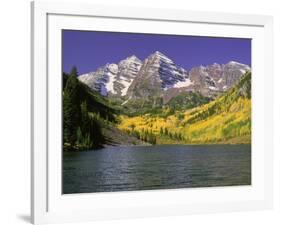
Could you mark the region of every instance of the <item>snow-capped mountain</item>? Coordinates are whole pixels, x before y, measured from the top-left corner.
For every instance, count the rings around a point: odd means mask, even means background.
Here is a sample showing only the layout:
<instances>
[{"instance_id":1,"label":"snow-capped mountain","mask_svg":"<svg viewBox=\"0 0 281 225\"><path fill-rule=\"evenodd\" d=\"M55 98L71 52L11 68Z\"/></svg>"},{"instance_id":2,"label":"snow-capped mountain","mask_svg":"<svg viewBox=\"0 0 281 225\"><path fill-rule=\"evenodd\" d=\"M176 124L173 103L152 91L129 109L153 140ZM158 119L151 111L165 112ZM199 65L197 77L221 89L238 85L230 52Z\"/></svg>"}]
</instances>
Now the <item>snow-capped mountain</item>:
<instances>
[{"instance_id":1,"label":"snow-capped mountain","mask_svg":"<svg viewBox=\"0 0 281 225\"><path fill-rule=\"evenodd\" d=\"M187 81L188 77L188 72L184 69L177 65L170 59L166 56L158 51L152 54L147 58L145 59L143 64L139 71L138 75L136 76L128 90L128 96L132 98L136 97L145 98L153 97L157 97L162 94L162 92L171 88L179 86L184 83L188 85Z\"/></svg>"},{"instance_id":2,"label":"snow-capped mountain","mask_svg":"<svg viewBox=\"0 0 281 225\"><path fill-rule=\"evenodd\" d=\"M221 84L219 86L223 88L225 90L226 88L226 90L233 86L233 84L237 82L246 71L250 71L250 67L246 65L237 62L231 61L230 62L224 65L223 66L222 71L223 69L223 74L221 78L222 79L217 81Z\"/></svg>"},{"instance_id":3,"label":"snow-capped mountain","mask_svg":"<svg viewBox=\"0 0 281 225\"><path fill-rule=\"evenodd\" d=\"M127 58L121 61L117 64L106 64L105 66L101 67L96 71L80 75L78 78L79 80L87 85L91 88L95 90L100 92L104 96L110 95L125 96L129 87L134 79L138 73L142 64L142 63L137 57L133 55L133 56Z\"/></svg>"},{"instance_id":4,"label":"snow-capped mountain","mask_svg":"<svg viewBox=\"0 0 281 225\"><path fill-rule=\"evenodd\" d=\"M112 94L116 94L117 93L114 89L114 83L116 79L116 76L118 72L118 65L116 64L106 64L106 65L97 69L97 71L81 75L78 78L79 80L87 85L91 88L100 92L104 96L108 94L108 92L112 92Z\"/></svg>"},{"instance_id":5,"label":"snow-capped mountain","mask_svg":"<svg viewBox=\"0 0 281 225\"><path fill-rule=\"evenodd\" d=\"M247 71L251 70L249 66L236 62L232 61L222 65L215 63L211 65L207 66L202 66L192 68L189 74L189 78L192 83L192 88L196 91L198 91L205 96L211 96L217 93L221 92L226 91L239 81L242 75Z\"/></svg>"},{"instance_id":6,"label":"snow-capped mountain","mask_svg":"<svg viewBox=\"0 0 281 225\"><path fill-rule=\"evenodd\" d=\"M195 67L188 71L178 65L162 53L157 51L147 57L143 62L134 55L122 60L117 64L107 64L96 71L85 74L79 76L78 79L93 89L98 91L105 96L110 96L123 97L127 100L123 104L136 99L149 100L162 99L164 103L168 101L182 92L193 91L199 92L204 96L211 97L215 96L222 92L226 91L239 81L242 75L252 69L247 65L232 61L226 64L219 64L215 63L211 65Z\"/></svg>"},{"instance_id":7,"label":"snow-capped mountain","mask_svg":"<svg viewBox=\"0 0 281 225\"><path fill-rule=\"evenodd\" d=\"M118 95L125 96L127 93L128 89L138 74L140 69L142 65L142 62L137 57L133 55L134 56L129 57L124 60L120 61L118 65L118 72L114 86L117 91Z\"/></svg>"}]
</instances>

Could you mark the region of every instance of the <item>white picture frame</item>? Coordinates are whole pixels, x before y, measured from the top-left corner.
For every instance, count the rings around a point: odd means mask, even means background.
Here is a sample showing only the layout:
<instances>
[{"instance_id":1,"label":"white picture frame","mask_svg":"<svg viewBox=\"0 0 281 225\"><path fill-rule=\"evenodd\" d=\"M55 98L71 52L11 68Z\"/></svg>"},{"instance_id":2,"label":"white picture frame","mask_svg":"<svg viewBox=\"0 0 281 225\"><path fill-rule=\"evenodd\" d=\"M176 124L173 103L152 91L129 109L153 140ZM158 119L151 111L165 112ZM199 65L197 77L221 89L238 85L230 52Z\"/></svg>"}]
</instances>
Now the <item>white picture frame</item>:
<instances>
[{"instance_id":1,"label":"white picture frame","mask_svg":"<svg viewBox=\"0 0 281 225\"><path fill-rule=\"evenodd\" d=\"M108 6L85 4L37 1L32 3L32 125L32 159L32 193L31 204L32 222L36 224L109 219L181 215L192 213L221 212L231 211L265 209L272 208L273 202L273 83L273 74L272 17L268 16L232 14L225 13L193 12L181 10L172 10ZM52 75L60 73L61 63L60 53L61 49L60 29L93 29L92 25L96 29L122 31L170 33L175 34L179 33L186 34L186 29L180 29L187 25L191 33L197 35L242 37L252 38L253 76L252 86L253 98L253 135L252 150L254 154L252 168L253 181L251 187L230 187L151 191L146 191L115 193L102 193L66 195L61 195L61 152L57 152L60 145L60 133L58 125L62 123L58 115L61 111L59 94L61 85L59 76ZM139 31L134 26L137 22Z\"/></svg>"}]
</instances>

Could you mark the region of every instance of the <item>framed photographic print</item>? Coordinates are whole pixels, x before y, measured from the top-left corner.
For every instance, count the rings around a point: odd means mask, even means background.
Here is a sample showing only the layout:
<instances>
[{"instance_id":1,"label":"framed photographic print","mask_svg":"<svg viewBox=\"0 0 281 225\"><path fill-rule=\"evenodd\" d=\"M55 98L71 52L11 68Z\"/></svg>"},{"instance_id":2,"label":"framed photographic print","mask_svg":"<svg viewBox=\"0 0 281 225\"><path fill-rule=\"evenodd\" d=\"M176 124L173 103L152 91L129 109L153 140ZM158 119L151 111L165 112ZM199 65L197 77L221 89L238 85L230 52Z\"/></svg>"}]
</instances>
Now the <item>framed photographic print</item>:
<instances>
[{"instance_id":1,"label":"framed photographic print","mask_svg":"<svg viewBox=\"0 0 281 225\"><path fill-rule=\"evenodd\" d=\"M194 12L174 10L130 8L68 3L40 2L32 2L33 43L32 52L32 196L32 219L34 224L58 222L175 215L194 213L263 209L272 207L273 119L272 85L272 17L265 16Z\"/></svg>"}]
</instances>

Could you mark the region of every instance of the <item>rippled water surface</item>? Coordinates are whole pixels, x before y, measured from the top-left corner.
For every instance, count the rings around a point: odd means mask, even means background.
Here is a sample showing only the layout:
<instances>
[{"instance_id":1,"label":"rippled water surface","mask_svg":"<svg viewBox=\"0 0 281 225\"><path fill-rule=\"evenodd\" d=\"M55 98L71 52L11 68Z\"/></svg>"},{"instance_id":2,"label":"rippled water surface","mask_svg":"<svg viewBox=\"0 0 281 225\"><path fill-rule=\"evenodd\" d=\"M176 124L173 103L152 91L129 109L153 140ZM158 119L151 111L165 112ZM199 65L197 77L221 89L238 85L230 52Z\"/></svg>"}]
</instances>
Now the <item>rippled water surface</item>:
<instances>
[{"instance_id":1,"label":"rippled water surface","mask_svg":"<svg viewBox=\"0 0 281 225\"><path fill-rule=\"evenodd\" d=\"M102 192L120 191L141 190L166 189L178 188L199 187L241 185L251 185L251 145L159 145L157 146L115 147L110 147L95 151L73 152L65 152L63 155L63 193L79 193Z\"/></svg>"}]
</instances>

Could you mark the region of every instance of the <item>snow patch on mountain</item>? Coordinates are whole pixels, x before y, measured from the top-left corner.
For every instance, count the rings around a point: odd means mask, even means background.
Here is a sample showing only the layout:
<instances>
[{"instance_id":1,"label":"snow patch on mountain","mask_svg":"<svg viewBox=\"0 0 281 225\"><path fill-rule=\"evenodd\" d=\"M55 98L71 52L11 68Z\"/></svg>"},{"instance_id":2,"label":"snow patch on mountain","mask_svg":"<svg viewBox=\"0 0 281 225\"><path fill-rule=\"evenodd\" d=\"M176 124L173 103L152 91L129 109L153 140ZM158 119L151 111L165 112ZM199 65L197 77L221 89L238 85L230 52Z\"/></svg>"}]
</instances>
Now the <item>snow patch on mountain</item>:
<instances>
[{"instance_id":1,"label":"snow patch on mountain","mask_svg":"<svg viewBox=\"0 0 281 225\"><path fill-rule=\"evenodd\" d=\"M211 86L207 87L211 90L218 91L219 89L218 88L213 86Z\"/></svg>"},{"instance_id":2,"label":"snow patch on mountain","mask_svg":"<svg viewBox=\"0 0 281 225\"><path fill-rule=\"evenodd\" d=\"M122 103L121 105L125 105L132 97L131 95L127 100Z\"/></svg>"},{"instance_id":3,"label":"snow patch on mountain","mask_svg":"<svg viewBox=\"0 0 281 225\"><path fill-rule=\"evenodd\" d=\"M99 92L102 96L112 95L116 95L125 96L127 93L129 87L138 73L142 65L142 62L136 56L132 56L120 61L118 64L106 64L105 66L98 68L98 70L94 72L86 73L88 74L83 74L78 77L79 80L87 85L91 88Z\"/></svg>"},{"instance_id":4,"label":"snow patch on mountain","mask_svg":"<svg viewBox=\"0 0 281 225\"><path fill-rule=\"evenodd\" d=\"M187 80L177 82L177 83L173 85L173 88L176 88L187 87L194 84L194 82L193 82L189 79L185 79Z\"/></svg>"},{"instance_id":5,"label":"snow patch on mountain","mask_svg":"<svg viewBox=\"0 0 281 225\"><path fill-rule=\"evenodd\" d=\"M116 64L113 64L109 65L109 70L106 74L108 77L107 82L104 83L105 90L104 91L104 95L107 95L110 91L112 94L116 94L116 91L114 89L114 83L116 79L116 74L118 71L118 66Z\"/></svg>"},{"instance_id":6,"label":"snow patch on mountain","mask_svg":"<svg viewBox=\"0 0 281 225\"><path fill-rule=\"evenodd\" d=\"M211 97L222 92L226 91L239 81L242 75L251 70L249 66L238 62L232 61L225 64L221 64L215 63L208 66L202 66L195 67L188 71L178 65L171 59L159 51L157 51L150 55L143 61L139 59L134 55L128 57L116 64L112 63L108 63L104 66L100 67L96 71L81 75L77 78L82 82L105 96L112 95L119 97L127 97L128 99L121 104L125 104L130 100L135 98L152 99L156 97L160 98L165 95L169 99L184 91L191 91L200 92L202 95Z\"/></svg>"},{"instance_id":7,"label":"snow patch on mountain","mask_svg":"<svg viewBox=\"0 0 281 225\"><path fill-rule=\"evenodd\" d=\"M133 79L128 80L123 78L122 76L119 80L120 83L124 86L122 90L121 88L121 96L125 96L127 93L128 89L130 86L133 80Z\"/></svg>"},{"instance_id":8,"label":"snow patch on mountain","mask_svg":"<svg viewBox=\"0 0 281 225\"><path fill-rule=\"evenodd\" d=\"M120 95L123 96L127 95L128 88L129 88L133 81L136 76L137 76L142 65L142 61L139 59L134 55L128 57L124 60L120 61L118 65L119 67L117 83L119 83Z\"/></svg>"}]
</instances>

